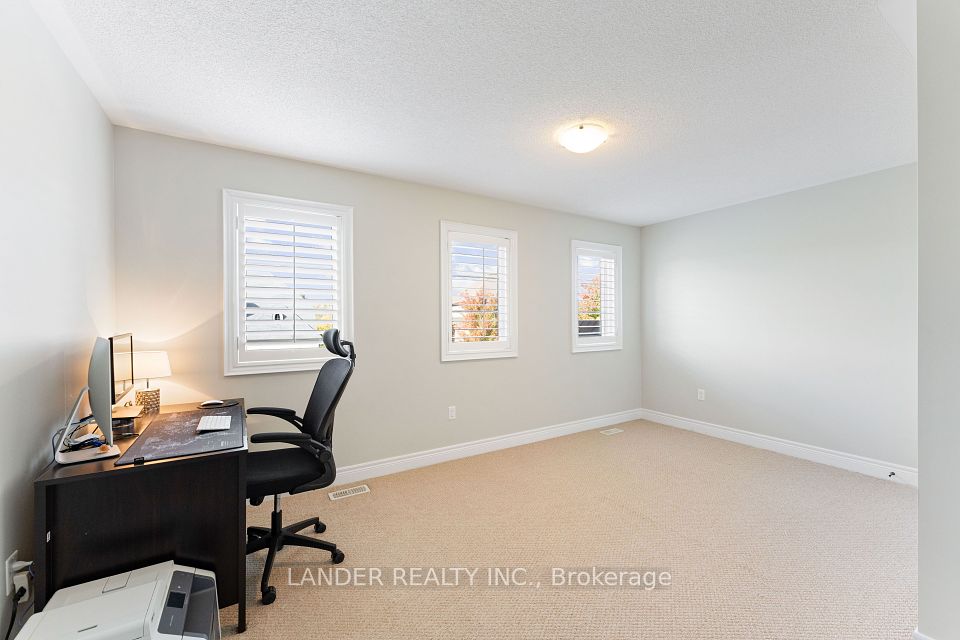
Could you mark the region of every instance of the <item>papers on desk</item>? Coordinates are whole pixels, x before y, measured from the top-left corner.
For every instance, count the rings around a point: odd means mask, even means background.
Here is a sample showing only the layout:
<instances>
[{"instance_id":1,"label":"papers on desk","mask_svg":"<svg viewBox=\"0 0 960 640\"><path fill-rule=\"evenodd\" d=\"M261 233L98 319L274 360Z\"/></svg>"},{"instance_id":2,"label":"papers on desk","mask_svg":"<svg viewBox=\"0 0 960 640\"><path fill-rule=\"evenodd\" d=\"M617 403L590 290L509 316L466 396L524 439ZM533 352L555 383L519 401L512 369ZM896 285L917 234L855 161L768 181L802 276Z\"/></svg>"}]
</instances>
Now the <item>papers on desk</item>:
<instances>
[{"instance_id":1,"label":"papers on desk","mask_svg":"<svg viewBox=\"0 0 960 640\"><path fill-rule=\"evenodd\" d=\"M139 417L144 407L140 405L133 405L131 406L126 406L114 407L112 410L112 418L119 419L127 419Z\"/></svg>"}]
</instances>

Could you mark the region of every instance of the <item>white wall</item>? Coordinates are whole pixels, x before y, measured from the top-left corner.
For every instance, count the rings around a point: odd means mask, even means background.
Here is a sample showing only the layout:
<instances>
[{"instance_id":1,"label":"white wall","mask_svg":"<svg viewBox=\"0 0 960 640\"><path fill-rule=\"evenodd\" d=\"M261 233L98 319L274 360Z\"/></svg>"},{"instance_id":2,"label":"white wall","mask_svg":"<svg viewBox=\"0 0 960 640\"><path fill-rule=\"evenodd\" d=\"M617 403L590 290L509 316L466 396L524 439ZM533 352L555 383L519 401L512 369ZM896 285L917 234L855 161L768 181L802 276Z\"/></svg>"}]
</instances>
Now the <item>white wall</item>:
<instances>
[{"instance_id":1,"label":"white wall","mask_svg":"<svg viewBox=\"0 0 960 640\"><path fill-rule=\"evenodd\" d=\"M316 373L291 373L224 377L222 371L222 188L228 188L354 206L355 318L358 366L337 415L335 456L342 466L640 407L638 240L637 228L358 173L120 128L116 129L117 174L117 270L118 328L132 331L140 344L168 350L174 377L159 382L165 403L208 397L244 396L250 405L286 406L303 410ZM519 358L440 363L439 223L441 218L519 231ZM570 331L570 242L572 238L623 245L626 334L623 351L572 354ZM278 429L275 420L251 420L251 430ZM458 406L458 419L447 420L447 406Z\"/></svg>"},{"instance_id":2,"label":"white wall","mask_svg":"<svg viewBox=\"0 0 960 640\"><path fill-rule=\"evenodd\" d=\"M916 168L914 164L646 227L642 230L643 394L644 408L913 467L917 464L916 390L916 307L917 291ZM706 401L697 401L697 388L706 390Z\"/></svg>"},{"instance_id":3,"label":"white wall","mask_svg":"<svg viewBox=\"0 0 960 640\"><path fill-rule=\"evenodd\" d=\"M0 317L0 504L0 556L18 548L24 560L32 555L32 482L38 470L52 458L49 440L63 422L71 400L85 383L86 366L95 335L109 333L113 327L113 186L112 127L35 14L22 0L7 0L0 4L0 210L0 287L4 309ZM7 620L9 600L3 599L2 617Z\"/></svg>"},{"instance_id":4,"label":"white wall","mask_svg":"<svg viewBox=\"0 0 960 640\"><path fill-rule=\"evenodd\" d=\"M920 329L920 384L919 429L921 474L920 501L919 630L934 640L960 640L960 451L960 269L960 37L960 4L953 0L928 0L919 3L919 99Z\"/></svg>"}]
</instances>

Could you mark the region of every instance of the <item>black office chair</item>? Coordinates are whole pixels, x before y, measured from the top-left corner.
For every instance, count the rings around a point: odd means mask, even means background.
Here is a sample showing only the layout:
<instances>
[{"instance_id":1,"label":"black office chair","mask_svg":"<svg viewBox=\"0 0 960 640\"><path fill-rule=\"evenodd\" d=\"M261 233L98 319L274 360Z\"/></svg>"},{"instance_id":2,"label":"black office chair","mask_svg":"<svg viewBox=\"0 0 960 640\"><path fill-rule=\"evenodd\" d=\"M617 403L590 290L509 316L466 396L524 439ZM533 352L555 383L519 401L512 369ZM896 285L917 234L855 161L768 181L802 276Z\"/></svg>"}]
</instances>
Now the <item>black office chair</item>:
<instances>
[{"instance_id":1,"label":"black office chair","mask_svg":"<svg viewBox=\"0 0 960 640\"><path fill-rule=\"evenodd\" d=\"M333 483L337 472L332 451L332 436L335 410L354 369L356 356L352 342L341 340L337 329L329 329L323 333L323 343L329 351L340 357L326 362L319 372L303 418L290 409L269 407L248 408L247 414L261 414L277 417L297 427L300 432L258 433L251 437L252 443L285 443L297 447L248 453L246 494L252 505L260 505L267 495L274 495L274 509L271 516L271 528L249 527L246 554L268 548L261 584L262 603L268 605L276 599L276 591L269 581L276 553L287 545L317 548L330 552L334 565L344 561L344 553L334 544L297 533L312 525L316 533L322 533L327 527L316 517L283 527L280 505L280 493L296 494L326 487Z\"/></svg>"}]
</instances>

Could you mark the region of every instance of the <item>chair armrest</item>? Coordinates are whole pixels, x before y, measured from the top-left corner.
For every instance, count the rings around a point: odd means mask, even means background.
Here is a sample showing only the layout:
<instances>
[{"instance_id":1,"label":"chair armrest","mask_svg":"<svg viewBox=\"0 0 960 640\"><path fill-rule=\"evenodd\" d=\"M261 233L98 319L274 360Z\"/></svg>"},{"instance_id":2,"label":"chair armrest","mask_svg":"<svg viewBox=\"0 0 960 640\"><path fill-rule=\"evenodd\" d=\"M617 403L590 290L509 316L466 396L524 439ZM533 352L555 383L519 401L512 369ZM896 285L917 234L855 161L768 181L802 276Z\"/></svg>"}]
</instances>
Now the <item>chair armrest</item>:
<instances>
[{"instance_id":1,"label":"chair armrest","mask_svg":"<svg viewBox=\"0 0 960 640\"><path fill-rule=\"evenodd\" d=\"M247 410L247 415L267 415L281 419L301 429L303 424L301 417L297 416L294 410L285 408L269 407L254 407Z\"/></svg>"},{"instance_id":2,"label":"chair armrest","mask_svg":"<svg viewBox=\"0 0 960 640\"><path fill-rule=\"evenodd\" d=\"M297 432L271 432L269 433L257 433L252 435L250 439L252 443L280 443L297 444L310 442L311 439L309 434Z\"/></svg>"},{"instance_id":3,"label":"chair armrest","mask_svg":"<svg viewBox=\"0 0 960 640\"><path fill-rule=\"evenodd\" d=\"M247 415L256 414L261 414L270 415L278 417L285 417L287 416L292 417L296 416L296 412L294 410L286 408L268 407L256 407L247 409Z\"/></svg>"},{"instance_id":4,"label":"chair armrest","mask_svg":"<svg viewBox=\"0 0 960 640\"><path fill-rule=\"evenodd\" d=\"M315 457L320 461L325 463L332 459L332 453L331 449L323 444L312 439L309 434L297 432L272 432L253 434L250 439L251 443L281 443L294 445L300 447Z\"/></svg>"}]
</instances>

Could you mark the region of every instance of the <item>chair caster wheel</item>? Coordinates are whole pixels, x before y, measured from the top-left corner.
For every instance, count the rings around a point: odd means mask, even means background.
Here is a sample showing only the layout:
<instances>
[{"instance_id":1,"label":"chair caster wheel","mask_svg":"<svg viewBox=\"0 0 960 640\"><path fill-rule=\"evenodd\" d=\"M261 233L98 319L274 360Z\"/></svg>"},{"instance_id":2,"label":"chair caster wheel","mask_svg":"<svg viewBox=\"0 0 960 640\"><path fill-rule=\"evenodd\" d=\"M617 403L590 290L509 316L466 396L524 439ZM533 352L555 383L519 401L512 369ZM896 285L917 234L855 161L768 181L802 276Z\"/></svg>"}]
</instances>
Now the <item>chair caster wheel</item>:
<instances>
[{"instance_id":1,"label":"chair caster wheel","mask_svg":"<svg viewBox=\"0 0 960 640\"><path fill-rule=\"evenodd\" d=\"M318 534L322 533L326 530L326 526L324 523L320 523L316 525L315 524L314 529L315 533L319 533Z\"/></svg>"},{"instance_id":2,"label":"chair caster wheel","mask_svg":"<svg viewBox=\"0 0 960 640\"><path fill-rule=\"evenodd\" d=\"M344 553L339 549L332 552L331 557L333 564L339 564L343 562L345 558Z\"/></svg>"},{"instance_id":3,"label":"chair caster wheel","mask_svg":"<svg viewBox=\"0 0 960 640\"><path fill-rule=\"evenodd\" d=\"M269 605L273 603L276 599L276 590L274 586L269 586L266 590L262 592L262 601L263 605Z\"/></svg>"}]
</instances>

